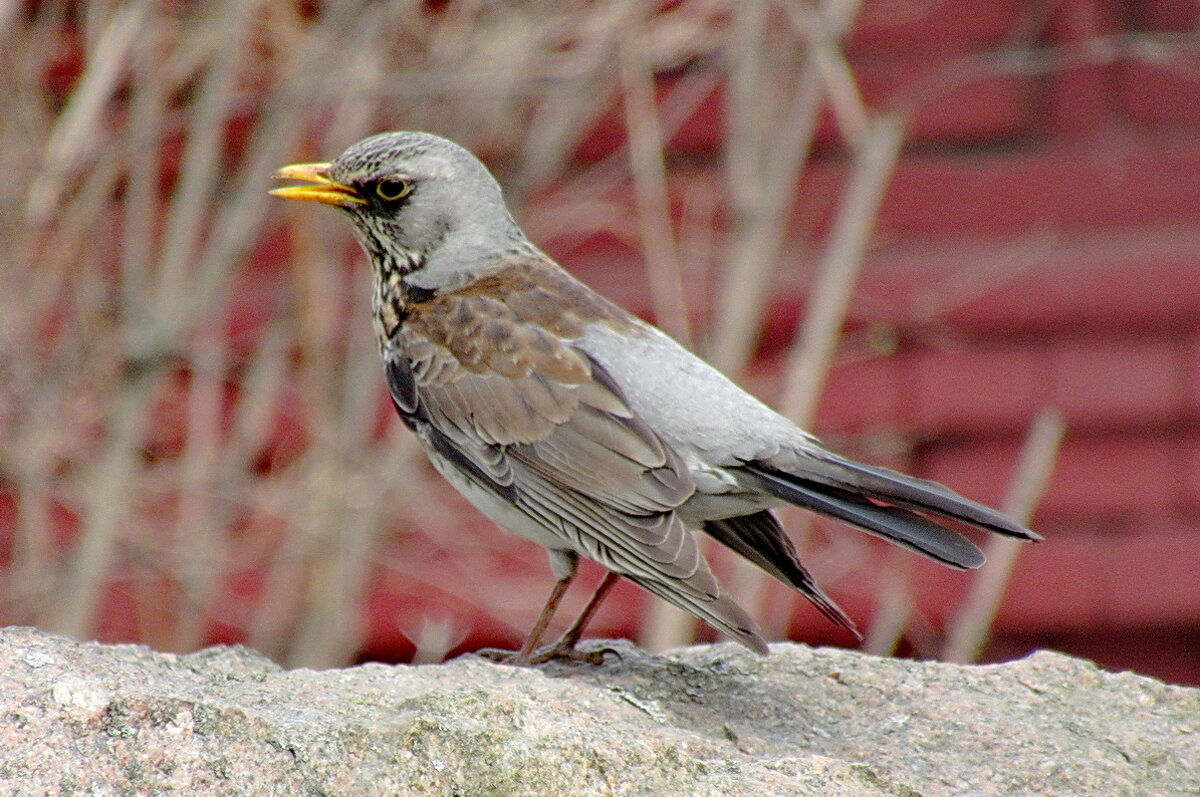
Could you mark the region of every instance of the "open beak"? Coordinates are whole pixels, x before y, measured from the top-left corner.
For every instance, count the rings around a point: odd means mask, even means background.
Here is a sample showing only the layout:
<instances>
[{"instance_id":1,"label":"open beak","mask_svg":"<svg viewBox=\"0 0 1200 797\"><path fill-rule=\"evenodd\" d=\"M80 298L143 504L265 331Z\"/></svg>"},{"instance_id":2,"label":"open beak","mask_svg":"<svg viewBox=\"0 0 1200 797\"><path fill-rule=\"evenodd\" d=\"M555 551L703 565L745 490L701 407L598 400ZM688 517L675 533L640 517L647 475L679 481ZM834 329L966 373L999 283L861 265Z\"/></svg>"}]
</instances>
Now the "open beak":
<instances>
[{"instance_id":1,"label":"open beak","mask_svg":"<svg viewBox=\"0 0 1200 797\"><path fill-rule=\"evenodd\" d=\"M281 187L270 190L273 195L289 199L314 201L343 208L352 208L367 203L353 188L339 183L329 178L328 174L331 164L327 163L292 164L278 170L272 175L276 179L302 180L312 184Z\"/></svg>"}]
</instances>

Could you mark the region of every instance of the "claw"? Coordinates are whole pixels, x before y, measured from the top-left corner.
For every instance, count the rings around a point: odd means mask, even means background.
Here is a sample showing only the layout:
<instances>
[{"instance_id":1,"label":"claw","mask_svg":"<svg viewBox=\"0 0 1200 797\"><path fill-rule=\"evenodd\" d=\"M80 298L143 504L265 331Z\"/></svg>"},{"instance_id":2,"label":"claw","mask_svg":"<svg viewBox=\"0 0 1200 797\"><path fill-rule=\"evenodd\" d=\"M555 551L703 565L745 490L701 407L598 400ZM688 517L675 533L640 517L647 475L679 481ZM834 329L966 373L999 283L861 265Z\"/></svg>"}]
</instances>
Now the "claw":
<instances>
[{"instance_id":1,"label":"claw","mask_svg":"<svg viewBox=\"0 0 1200 797\"><path fill-rule=\"evenodd\" d=\"M476 655L499 664L515 666L535 666L554 661L567 661L598 666L605 664L605 655L611 654L618 660L622 660L621 652L609 646L583 652L572 645L565 645L560 643L540 650L522 660L517 651L511 651L492 648L486 648L475 651Z\"/></svg>"},{"instance_id":2,"label":"claw","mask_svg":"<svg viewBox=\"0 0 1200 797\"><path fill-rule=\"evenodd\" d=\"M517 656L517 651L511 651L494 648L485 648L475 651L475 654L498 664L520 664L515 660Z\"/></svg>"},{"instance_id":3,"label":"claw","mask_svg":"<svg viewBox=\"0 0 1200 797\"><path fill-rule=\"evenodd\" d=\"M561 660L583 663L599 666L605 664L605 654L613 654L619 661L622 657L616 649L605 647L589 651L583 651L571 646L556 645L538 652L531 657L529 663L533 665L542 664L550 661Z\"/></svg>"}]
</instances>

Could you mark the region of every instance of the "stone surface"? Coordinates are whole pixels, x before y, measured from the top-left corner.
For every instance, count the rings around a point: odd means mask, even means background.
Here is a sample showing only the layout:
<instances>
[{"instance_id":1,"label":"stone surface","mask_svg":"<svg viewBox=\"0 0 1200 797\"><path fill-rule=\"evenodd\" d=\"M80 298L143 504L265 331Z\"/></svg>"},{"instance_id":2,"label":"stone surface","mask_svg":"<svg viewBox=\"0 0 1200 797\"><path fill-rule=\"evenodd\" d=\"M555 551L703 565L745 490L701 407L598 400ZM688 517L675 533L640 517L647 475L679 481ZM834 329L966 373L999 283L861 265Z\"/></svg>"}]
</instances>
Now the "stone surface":
<instances>
[{"instance_id":1,"label":"stone surface","mask_svg":"<svg viewBox=\"0 0 1200 797\"><path fill-rule=\"evenodd\" d=\"M159 654L142 647L81 643L29 629L0 630L0 794L443 795L685 794L692 795L987 795L991 794L1148 795L1200 794L1200 690L1169 686L1141 676L1103 672L1086 662L1047 652L1005 665L969 667L868 657L854 652L777 643L769 658L758 658L731 644L685 649L657 658L618 641L621 658L599 667L554 665L520 670L473 657L418 667L367 665L343 670L287 672L246 648L215 648L188 655Z\"/></svg>"}]
</instances>

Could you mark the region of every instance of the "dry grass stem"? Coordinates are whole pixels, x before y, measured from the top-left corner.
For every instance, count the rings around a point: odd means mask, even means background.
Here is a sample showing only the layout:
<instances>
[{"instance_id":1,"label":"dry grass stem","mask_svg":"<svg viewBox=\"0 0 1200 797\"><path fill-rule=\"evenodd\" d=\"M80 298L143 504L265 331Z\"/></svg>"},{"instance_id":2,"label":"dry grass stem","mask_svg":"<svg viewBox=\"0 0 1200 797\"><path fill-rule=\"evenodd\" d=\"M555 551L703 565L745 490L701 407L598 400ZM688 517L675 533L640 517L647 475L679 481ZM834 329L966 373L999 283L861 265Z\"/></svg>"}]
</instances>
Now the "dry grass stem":
<instances>
[{"instance_id":1,"label":"dry grass stem","mask_svg":"<svg viewBox=\"0 0 1200 797\"><path fill-rule=\"evenodd\" d=\"M798 34L773 24L772 3L742 3L734 8L726 51L729 65L726 152L727 185L733 225L726 248L713 316L713 332L706 350L709 361L726 373L737 376L749 359L766 306L769 286L785 237L795 186L812 143L822 102L831 90L844 94L844 86L825 81L832 55L818 56L813 47L801 49ZM645 625L641 642L669 646L689 641L694 635L696 621L657 606ZM765 576L740 559L735 561L730 590L753 607L762 604L766 592ZM831 42L851 28L857 4L829 2L820 8L825 23L821 28ZM779 630L767 629L773 637Z\"/></svg>"},{"instance_id":2,"label":"dry grass stem","mask_svg":"<svg viewBox=\"0 0 1200 797\"><path fill-rule=\"evenodd\" d=\"M987 565L976 574L967 595L950 625L941 655L943 661L968 663L976 660L986 641L1023 543L1015 539L993 536L986 542ZM1028 525L1052 475L1059 448L1066 429L1064 417L1057 409L1049 408L1039 413L1032 423L1001 509L1019 523Z\"/></svg>"},{"instance_id":3,"label":"dry grass stem","mask_svg":"<svg viewBox=\"0 0 1200 797\"><path fill-rule=\"evenodd\" d=\"M780 406L782 413L802 426L810 426L839 339L851 297L869 245L880 205L890 180L903 143L903 123L898 117L878 116L871 120L860 140L847 186L809 292L802 324L790 354Z\"/></svg>"},{"instance_id":4,"label":"dry grass stem","mask_svg":"<svg viewBox=\"0 0 1200 797\"><path fill-rule=\"evenodd\" d=\"M875 609L861 644L861 649L870 655L885 656L893 654L911 623L914 611L911 580L911 574L913 561L911 552L892 547L887 553L881 583L876 594Z\"/></svg>"},{"instance_id":5,"label":"dry grass stem","mask_svg":"<svg viewBox=\"0 0 1200 797\"><path fill-rule=\"evenodd\" d=\"M899 156L903 139L903 125L897 117L877 116L871 120L859 141L849 179L810 290L802 323L790 353L780 411L803 428L810 427L815 416L816 407L838 343L847 310L871 237L879 207ZM745 602L765 611L766 575L748 563L738 561L732 585ZM774 636L785 634L790 615L779 614L786 626L765 629ZM792 536L802 541L806 535L805 529L792 528Z\"/></svg>"},{"instance_id":6,"label":"dry grass stem","mask_svg":"<svg viewBox=\"0 0 1200 797\"><path fill-rule=\"evenodd\" d=\"M816 57L790 29L769 25L771 4L763 1L736 5L727 46L729 65L726 153L727 180L733 224L726 250L714 313L713 332L707 348L708 358L719 369L736 377L750 357L766 303L766 297L784 241L798 177L809 153L827 88ZM844 35L852 26L856 4L829 1L821 6L829 37ZM795 64L797 51L804 54Z\"/></svg>"},{"instance_id":7,"label":"dry grass stem","mask_svg":"<svg viewBox=\"0 0 1200 797\"><path fill-rule=\"evenodd\" d=\"M656 323L682 344L690 348L692 344L688 312L683 287L682 266L676 246L668 197L662 135L654 95L653 73L645 51L645 44L637 33L631 33L619 48L620 76L625 99L625 121L629 139L629 150L643 254L648 275Z\"/></svg>"}]
</instances>

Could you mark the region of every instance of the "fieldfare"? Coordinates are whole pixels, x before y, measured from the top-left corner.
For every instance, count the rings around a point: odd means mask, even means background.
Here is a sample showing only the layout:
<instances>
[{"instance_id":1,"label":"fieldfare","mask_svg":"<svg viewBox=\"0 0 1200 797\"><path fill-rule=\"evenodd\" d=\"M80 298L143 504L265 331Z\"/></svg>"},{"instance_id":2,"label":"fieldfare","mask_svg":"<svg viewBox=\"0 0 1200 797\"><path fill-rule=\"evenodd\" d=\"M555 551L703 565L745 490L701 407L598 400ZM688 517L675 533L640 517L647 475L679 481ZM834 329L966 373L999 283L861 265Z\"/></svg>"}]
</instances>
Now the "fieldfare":
<instances>
[{"instance_id":1,"label":"fieldfare","mask_svg":"<svg viewBox=\"0 0 1200 797\"><path fill-rule=\"evenodd\" d=\"M814 582L770 508L790 503L827 515L956 568L977 568L985 560L979 548L951 527L962 524L1030 541L1038 536L996 511L962 497L942 485L840 457L660 331L602 297L564 271L524 236L505 206L500 187L484 165L467 150L441 137L421 132L392 132L361 140L330 163L286 166L273 176L307 183L274 189L274 195L332 205L344 213L373 267L374 324L392 399L404 423L418 436L435 468L492 521L547 548L557 582L530 636L510 660L524 665L559 658L601 660L575 647L587 621L619 576L696 616L757 653L768 651L754 621L717 583L693 535L697 528L804 595L829 619L853 631L854 623ZM576 623L552 646L539 650L542 636L575 573L580 555L599 563L609 571Z\"/></svg>"}]
</instances>

